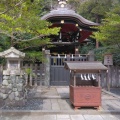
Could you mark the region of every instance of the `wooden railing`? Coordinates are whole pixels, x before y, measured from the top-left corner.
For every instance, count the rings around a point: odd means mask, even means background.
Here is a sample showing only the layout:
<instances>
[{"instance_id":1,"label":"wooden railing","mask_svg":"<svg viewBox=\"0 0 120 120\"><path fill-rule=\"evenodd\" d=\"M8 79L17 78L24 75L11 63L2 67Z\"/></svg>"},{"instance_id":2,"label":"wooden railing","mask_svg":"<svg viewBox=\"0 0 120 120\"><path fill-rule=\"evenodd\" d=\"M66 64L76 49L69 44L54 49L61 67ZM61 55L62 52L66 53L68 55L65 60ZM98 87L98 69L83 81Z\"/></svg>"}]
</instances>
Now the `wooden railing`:
<instances>
[{"instance_id":1,"label":"wooden railing","mask_svg":"<svg viewBox=\"0 0 120 120\"><path fill-rule=\"evenodd\" d=\"M25 79L26 85L29 84L30 86L35 85L35 86L44 85L45 79L45 71L44 64L27 64L23 65L24 70L26 71L28 69L32 70L31 71L31 72L28 76L28 74L29 73L25 72Z\"/></svg>"},{"instance_id":2,"label":"wooden railing","mask_svg":"<svg viewBox=\"0 0 120 120\"><path fill-rule=\"evenodd\" d=\"M77 55L72 54L70 55L62 55L58 54L57 56L51 56L51 65L54 66L64 66L64 62L67 61L88 61L89 59L89 55L84 54L84 55L77 54Z\"/></svg>"}]
</instances>

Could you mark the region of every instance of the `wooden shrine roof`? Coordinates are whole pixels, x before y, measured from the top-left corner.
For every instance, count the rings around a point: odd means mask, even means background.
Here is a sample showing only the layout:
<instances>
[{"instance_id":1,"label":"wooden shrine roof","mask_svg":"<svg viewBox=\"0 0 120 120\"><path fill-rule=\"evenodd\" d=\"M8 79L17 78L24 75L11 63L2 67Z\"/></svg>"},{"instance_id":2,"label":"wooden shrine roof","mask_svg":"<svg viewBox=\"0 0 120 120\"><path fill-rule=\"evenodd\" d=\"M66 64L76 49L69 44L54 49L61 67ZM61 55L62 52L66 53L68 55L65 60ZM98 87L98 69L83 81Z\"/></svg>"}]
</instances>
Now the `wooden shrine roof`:
<instances>
[{"instance_id":1,"label":"wooden shrine roof","mask_svg":"<svg viewBox=\"0 0 120 120\"><path fill-rule=\"evenodd\" d=\"M92 62L86 61L83 62L79 61L66 61L65 64L64 68L65 67L67 69L71 70L75 72L82 72L80 73L89 72L91 73L92 72L99 72L101 70L105 70L109 69L100 62L96 61Z\"/></svg>"}]
</instances>

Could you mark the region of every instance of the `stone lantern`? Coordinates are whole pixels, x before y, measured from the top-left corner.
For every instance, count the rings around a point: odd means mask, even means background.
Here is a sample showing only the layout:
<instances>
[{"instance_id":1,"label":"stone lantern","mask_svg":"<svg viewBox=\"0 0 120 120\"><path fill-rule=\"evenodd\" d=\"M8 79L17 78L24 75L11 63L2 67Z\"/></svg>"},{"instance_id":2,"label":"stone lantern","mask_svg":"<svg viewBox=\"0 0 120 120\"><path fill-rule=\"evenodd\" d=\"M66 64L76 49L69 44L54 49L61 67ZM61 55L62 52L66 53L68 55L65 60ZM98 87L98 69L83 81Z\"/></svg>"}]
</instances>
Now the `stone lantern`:
<instances>
[{"instance_id":1,"label":"stone lantern","mask_svg":"<svg viewBox=\"0 0 120 120\"><path fill-rule=\"evenodd\" d=\"M25 53L19 51L13 47L11 47L11 48L5 51L1 52L0 53L0 57L2 57L6 58L6 67L3 71L3 79L0 91L0 97L4 100L6 105L9 106L23 106L25 103L25 89L24 85L25 81L24 78L23 74L24 76L24 71L21 70L21 68L22 64L21 64L24 57L25 57Z\"/></svg>"},{"instance_id":2,"label":"stone lantern","mask_svg":"<svg viewBox=\"0 0 120 120\"><path fill-rule=\"evenodd\" d=\"M21 66L22 60L25 56L25 53L19 51L13 47L11 47L11 48L3 52L0 52L0 57L2 57L6 58L7 62L6 65L6 70L3 71L3 75L7 75L14 74L19 75L21 70Z\"/></svg>"}]
</instances>

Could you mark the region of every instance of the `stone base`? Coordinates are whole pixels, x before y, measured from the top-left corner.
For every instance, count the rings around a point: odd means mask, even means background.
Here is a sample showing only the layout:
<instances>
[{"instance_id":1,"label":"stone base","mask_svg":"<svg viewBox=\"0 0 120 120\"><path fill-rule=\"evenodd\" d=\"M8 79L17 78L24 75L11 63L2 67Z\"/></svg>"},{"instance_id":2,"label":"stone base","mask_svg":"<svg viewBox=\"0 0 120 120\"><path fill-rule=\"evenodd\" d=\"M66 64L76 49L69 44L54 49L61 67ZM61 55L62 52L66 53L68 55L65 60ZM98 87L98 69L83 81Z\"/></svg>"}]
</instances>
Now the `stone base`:
<instances>
[{"instance_id":1,"label":"stone base","mask_svg":"<svg viewBox=\"0 0 120 120\"><path fill-rule=\"evenodd\" d=\"M0 98L5 101L5 106L7 106L12 107L10 106L17 107L24 106L25 104L26 99L25 101L26 94L25 91L25 87L24 82L25 84L24 76L16 75L3 75L3 80L2 85L0 89Z\"/></svg>"},{"instance_id":2,"label":"stone base","mask_svg":"<svg viewBox=\"0 0 120 120\"><path fill-rule=\"evenodd\" d=\"M5 105L5 101L2 99L0 99L0 108L1 108Z\"/></svg>"}]
</instances>

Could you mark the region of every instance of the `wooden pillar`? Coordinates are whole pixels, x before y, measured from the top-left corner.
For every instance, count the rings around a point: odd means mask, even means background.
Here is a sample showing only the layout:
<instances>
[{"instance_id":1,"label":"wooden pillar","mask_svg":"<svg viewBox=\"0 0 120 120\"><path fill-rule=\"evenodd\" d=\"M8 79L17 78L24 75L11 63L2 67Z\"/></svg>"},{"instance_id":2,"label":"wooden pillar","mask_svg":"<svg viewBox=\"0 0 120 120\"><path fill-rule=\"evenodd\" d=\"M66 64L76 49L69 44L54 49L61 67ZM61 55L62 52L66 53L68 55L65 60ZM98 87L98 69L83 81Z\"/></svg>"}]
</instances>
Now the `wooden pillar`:
<instances>
[{"instance_id":1,"label":"wooden pillar","mask_svg":"<svg viewBox=\"0 0 120 120\"><path fill-rule=\"evenodd\" d=\"M0 85L2 83L3 75L3 65L0 65Z\"/></svg>"},{"instance_id":2,"label":"wooden pillar","mask_svg":"<svg viewBox=\"0 0 120 120\"><path fill-rule=\"evenodd\" d=\"M96 48L99 48L99 41L96 40Z\"/></svg>"},{"instance_id":3,"label":"wooden pillar","mask_svg":"<svg viewBox=\"0 0 120 120\"><path fill-rule=\"evenodd\" d=\"M76 75L74 71L74 88L76 85Z\"/></svg>"},{"instance_id":4,"label":"wooden pillar","mask_svg":"<svg viewBox=\"0 0 120 120\"><path fill-rule=\"evenodd\" d=\"M28 75L29 74L25 73L25 84L28 85ZM25 69L28 69L28 64L25 64Z\"/></svg>"},{"instance_id":5,"label":"wooden pillar","mask_svg":"<svg viewBox=\"0 0 120 120\"><path fill-rule=\"evenodd\" d=\"M33 73L34 72L30 73L30 81L29 85L32 86L32 78L33 74L32 76ZM33 64L30 64L30 68L33 72Z\"/></svg>"},{"instance_id":6,"label":"wooden pillar","mask_svg":"<svg viewBox=\"0 0 120 120\"><path fill-rule=\"evenodd\" d=\"M101 83L100 74L101 71L99 71L98 76L98 86L101 87Z\"/></svg>"},{"instance_id":7,"label":"wooden pillar","mask_svg":"<svg viewBox=\"0 0 120 120\"><path fill-rule=\"evenodd\" d=\"M39 75L40 82L40 86L42 86L42 81L43 83L42 78L43 68L42 67L43 63L41 64L40 65L40 77Z\"/></svg>"},{"instance_id":8,"label":"wooden pillar","mask_svg":"<svg viewBox=\"0 0 120 120\"><path fill-rule=\"evenodd\" d=\"M37 86L37 64L35 64L35 81L34 85Z\"/></svg>"},{"instance_id":9,"label":"wooden pillar","mask_svg":"<svg viewBox=\"0 0 120 120\"><path fill-rule=\"evenodd\" d=\"M109 88L107 88L109 92L110 90L110 66L108 64L108 68L107 79L107 87Z\"/></svg>"}]
</instances>

